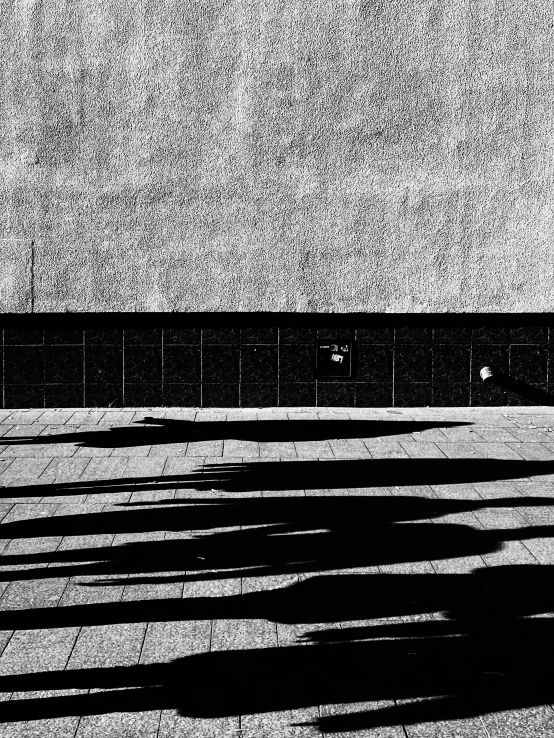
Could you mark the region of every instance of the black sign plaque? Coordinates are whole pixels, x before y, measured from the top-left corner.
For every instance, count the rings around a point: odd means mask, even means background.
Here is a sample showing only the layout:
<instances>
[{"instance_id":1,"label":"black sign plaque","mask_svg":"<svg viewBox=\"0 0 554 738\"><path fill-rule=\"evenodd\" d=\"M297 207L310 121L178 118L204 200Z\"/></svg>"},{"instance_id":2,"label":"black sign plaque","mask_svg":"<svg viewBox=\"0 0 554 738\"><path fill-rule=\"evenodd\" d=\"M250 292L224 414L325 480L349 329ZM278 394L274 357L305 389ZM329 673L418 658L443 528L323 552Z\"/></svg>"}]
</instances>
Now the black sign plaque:
<instances>
[{"instance_id":1,"label":"black sign plaque","mask_svg":"<svg viewBox=\"0 0 554 738\"><path fill-rule=\"evenodd\" d=\"M337 339L328 340L320 340L316 341L316 378L333 377L351 377L353 365L352 357L354 341Z\"/></svg>"}]
</instances>

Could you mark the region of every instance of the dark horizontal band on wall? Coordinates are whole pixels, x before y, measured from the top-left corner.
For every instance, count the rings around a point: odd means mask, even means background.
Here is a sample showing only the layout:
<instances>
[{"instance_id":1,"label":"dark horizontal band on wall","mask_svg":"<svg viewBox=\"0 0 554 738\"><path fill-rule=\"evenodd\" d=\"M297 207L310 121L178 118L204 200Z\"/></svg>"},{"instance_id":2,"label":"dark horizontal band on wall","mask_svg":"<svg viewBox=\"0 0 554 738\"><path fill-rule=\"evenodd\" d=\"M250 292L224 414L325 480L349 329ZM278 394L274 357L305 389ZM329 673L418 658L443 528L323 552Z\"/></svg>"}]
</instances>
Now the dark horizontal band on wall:
<instances>
[{"instance_id":1,"label":"dark horizontal band on wall","mask_svg":"<svg viewBox=\"0 0 554 738\"><path fill-rule=\"evenodd\" d=\"M481 315L460 324L443 322L460 316L425 316L426 322L411 323L399 315L379 316L395 321L378 323L374 316L316 314L304 325L285 322L282 313L226 315L226 322L212 312L209 321L201 314L114 314L98 316L78 313L73 315L3 316L0 322L0 378L3 408L29 407L180 406L207 407L322 406L383 407L517 405L533 403L508 390L482 383L479 370L487 365L545 393L554 393L554 324L543 314L524 321L520 316L494 316L496 322L487 324ZM325 371L316 379L316 341L336 339L352 345L352 372L332 377Z\"/></svg>"},{"instance_id":2,"label":"dark horizontal band on wall","mask_svg":"<svg viewBox=\"0 0 554 738\"><path fill-rule=\"evenodd\" d=\"M340 313L240 312L233 313L221 312L189 312L185 313L167 312L115 313L65 312L61 313L5 313L0 316L0 328L36 329L69 329L76 326L81 329L100 328L169 328L176 327L221 328L253 326L327 327L395 327L406 326L468 328L483 326L554 326L554 313Z\"/></svg>"}]
</instances>

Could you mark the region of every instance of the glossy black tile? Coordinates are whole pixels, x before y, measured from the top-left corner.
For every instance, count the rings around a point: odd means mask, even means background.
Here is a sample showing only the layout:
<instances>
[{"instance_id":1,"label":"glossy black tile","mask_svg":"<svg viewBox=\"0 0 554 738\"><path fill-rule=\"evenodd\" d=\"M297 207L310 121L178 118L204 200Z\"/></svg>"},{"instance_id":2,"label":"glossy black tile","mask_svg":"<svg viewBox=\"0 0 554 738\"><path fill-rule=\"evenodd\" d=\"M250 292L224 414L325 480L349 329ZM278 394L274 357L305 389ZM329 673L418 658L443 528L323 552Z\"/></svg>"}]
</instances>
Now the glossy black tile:
<instances>
[{"instance_id":1,"label":"glossy black tile","mask_svg":"<svg viewBox=\"0 0 554 738\"><path fill-rule=\"evenodd\" d=\"M211 329L202 329L202 345L219 344L235 344L239 343L240 333L239 329L228 328L216 329L209 328Z\"/></svg>"},{"instance_id":2,"label":"glossy black tile","mask_svg":"<svg viewBox=\"0 0 554 738\"><path fill-rule=\"evenodd\" d=\"M510 330L508 327L498 326L486 326L488 327L472 328L472 343L493 344L505 344L509 343L510 334Z\"/></svg>"},{"instance_id":3,"label":"glossy black tile","mask_svg":"<svg viewBox=\"0 0 554 738\"><path fill-rule=\"evenodd\" d=\"M45 384L44 391L44 407L49 408L64 407L79 408L84 407L84 389L82 384L72 384L64 383L62 384Z\"/></svg>"},{"instance_id":4,"label":"glossy black tile","mask_svg":"<svg viewBox=\"0 0 554 738\"><path fill-rule=\"evenodd\" d=\"M433 382L442 382L446 381L457 382L469 382L470 378L470 362L471 350L469 345L449 344L435 344L433 348Z\"/></svg>"},{"instance_id":5,"label":"glossy black tile","mask_svg":"<svg viewBox=\"0 0 554 738\"><path fill-rule=\"evenodd\" d=\"M358 381L371 382L390 382L393 378L393 349L392 345L367 344L358 344L356 353L357 359L356 378Z\"/></svg>"},{"instance_id":6,"label":"glossy black tile","mask_svg":"<svg viewBox=\"0 0 554 738\"><path fill-rule=\"evenodd\" d=\"M418 383L414 382L409 383L405 382L397 382L394 387L394 407L424 407L431 406L433 400L432 385L430 382L422 382Z\"/></svg>"},{"instance_id":7,"label":"glossy black tile","mask_svg":"<svg viewBox=\"0 0 554 738\"><path fill-rule=\"evenodd\" d=\"M460 328L437 328L433 329L433 339L436 344L471 344L471 329L459 327Z\"/></svg>"},{"instance_id":8,"label":"glossy black tile","mask_svg":"<svg viewBox=\"0 0 554 738\"><path fill-rule=\"evenodd\" d=\"M202 390L202 407L239 407L239 382L233 383L203 383Z\"/></svg>"},{"instance_id":9,"label":"glossy black tile","mask_svg":"<svg viewBox=\"0 0 554 738\"><path fill-rule=\"evenodd\" d=\"M123 387L122 383L100 383L102 384L87 383L85 386L85 407L123 407Z\"/></svg>"},{"instance_id":10,"label":"glossy black tile","mask_svg":"<svg viewBox=\"0 0 554 738\"><path fill-rule=\"evenodd\" d=\"M132 383L152 383L161 382L162 374L162 355L161 346L151 346L143 345L141 346L126 346L124 352L124 381ZM127 399L125 395L125 402L127 406Z\"/></svg>"},{"instance_id":11,"label":"glossy black tile","mask_svg":"<svg viewBox=\"0 0 554 738\"><path fill-rule=\"evenodd\" d=\"M277 406L278 402L278 386L276 382L270 383L255 383L241 382L240 387L240 407L266 407Z\"/></svg>"},{"instance_id":12,"label":"glossy black tile","mask_svg":"<svg viewBox=\"0 0 554 738\"><path fill-rule=\"evenodd\" d=\"M509 349L508 345L483 345L475 344L472 346L471 367L471 382L480 382L480 370L485 366L490 366L492 369L507 373L509 370Z\"/></svg>"},{"instance_id":13,"label":"glossy black tile","mask_svg":"<svg viewBox=\"0 0 554 738\"><path fill-rule=\"evenodd\" d=\"M279 377L280 381L288 382L299 381L313 381L315 377L314 371L315 355L315 351L314 344L298 344L296 345L280 345L279 350Z\"/></svg>"},{"instance_id":14,"label":"glossy black tile","mask_svg":"<svg viewBox=\"0 0 554 738\"><path fill-rule=\"evenodd\" d=\"M317 329L316 334L317 339L323 339L343 341L352 341L355 337L355 329L353 328L328 327Z\"/></svg>"},{"instance_id":15,"label":"glossy black tile","mask_svg":"<svg viewBox=\"0 0 554 738\"><path fill-rule=\"evenodd\" d=\"M44 351L44 373L45 383L58 383L63 382L77 384L83 382L83 346L45 346Z\"/></svg>"},{"instance_id":16,"label":"glossy black tile","mask_svg":"<svg viewBox=\"0 0 554 738\"><path fill-rule=\"evenodd\" d=\"M186 329L163 329L163 340L164 346L175 344L201 344L201 330L198 328L190 328Z\"/></svg>"},{"instance_id":17,"label":"glossy black tile","mask_svg":"<svg viewBox=\"0 0 554 738\"><path fill-rule=\"evenodd\" d=\"M92 383L107 382L112 383L121 383L123 376L123 350L121 346L107 345L102 346L98 345L86 345L84 354L85 358L84 364L85 370L85 383Z\"/></svg>"},{"instance_id":18,"label":"glossy black tile","mask_svg":"<svg viewBox=\"0 0 554 738\"><path fill-rule=\"evenodd\" d=\"M301 406L316 407L316 384L313 380L312 382L293 382L295 383L283 382L279 382L279 406L284 407L292 407Z\"/></svg>"},{"instance_id":19,"label":"glossy black tile","mask_svg":"<svg viewBox=\"0 0 554 738\"><path fill-rule=\"evenodd\" d=\"M195 383L164 383L163 388L163 407L201 407L201 385L199 381Z\"/></svg>"},{"instance_id":20,"label":"glossy black tile","mask_svg":"<svg viewBox=\"0 0 554 738\"><path fill-rule=\"evenodd\" d=\"M533 327L528 327L510 328L510 344L540 344L548 342L548 327L544 326L537 326Z\"/></svg>"},{"instance_id":21,"label":"glossy black tile","mask_svg":"<svg viewBox=\"0 0 554 738\"><path fill-rule=\"evenodd\" d=\"M123 343L123 329L94 329L92 330L85 330L84 337L85 345L93 344L104 345L119 345Z\"/></svg>"},{"instance_id":22,"label":"glossy black tile","mask_svg":"<svg viewBox=\"0 0 554 738\"><path fill-rule=\"evenodd\" d=\"M355 384L351 382L328 382L318 381L317 386L317 407L355 407Z\"/></svg>"},{"instance_id":23,"label":"glossy black tile","mask_svg":"<svg viewBox=\"0 0 554 738\"><path fill-rule=\"evenodd\" d=\"M249 327L240 329L240 340L242 344L278 344L278 328L276 327L260 328Z\"/></svg>"},{"instance_id":24,"label":"glossy black tile","mask_svg":"<svg viewBox=\"0 0 554 738\"><path fill-rule=\"evenodd\" d=\"M203 346L202 353L202 382L231 382L239 380L239 350L238 346Z\"/></svg>"},{"instance_id":25,"label":"glossy black tile","mask_svg":"<svg viewBox=\"0 0 554 738\"><path fill-rule=\"evenodd\" d=\"M394 342L394 328L357 328L355 334L356 340L361 343L389 344Z\"/></svg>"},{"instance_id":26,"label":"glossy black tile","mask_svg":"<svg viewBox=\"0 0 554 738\"><path fill-rule=\"evenodd\" d=\"M395 352L394 366L395 382L420 382L431 381L432 377L432 347L424 344L396 345Z\"/></svg>"},{"instance_id":27,"label":"glossy black tile","mask_svg":"<svg viewBox=\"0 0 554 738\"><path fill-rule=\"evenodd\" d=\"M357 382L355 386L355 405L358 407L392 407L393 403L393 386L392 382Z\"/></svg>"},{"instance_id":28,"label":"glossy black tile","mask_svg":"<svg viewBox=\"0 0 554 738\"><path fill-rule=\"evenodd\" d=\"M240 374L241 382L267 382L276 381L278 376L278 346L243 345L241 349L241 355Z\"/></svg>"},{"instance_id":29,"label":"glossy black tile","mask_svg":"<svg viewBox=\"0 0 554 738\"><path fill-rule=\"evenodd\" d=\"M316 330L311 328L301 328L279 327L279 344L302 344L313 343L316 338Z\"/></svg>"},{"instance_id":30,"label":"glossy black tile","mask_svg":"<svg viewBox=\"0 0 554 738\"><path fill-rule=\"evenodd\" d=\"M408 327L395 327L395 342L398 344L408 344L431 343L433 337L431 328L419 326Z\"/></svg>"},{"instance_id":31,"label":"glossy black tile","mask_svg":"<svg viewBox=\"0 0 554 738\"><path fill-rule=\"evenodd\" d=\"M508 390L493 384L480 382L482 383L471 383L471 396L470 401L472 406L486 407L487 406L507 406L523 404L532 404L528 402L524 402L514 393Z\"/></svg>"},{"instance_id":32,"label":"glossy black tile","mask_svg":"<svg viewBox=\"0 0 554 738\"><path fill-rule=\"evenodd\" d=\"M547 372L547 382L553 384L554 384L554 347L549 347L548 357Z\"/></svg>"},{"instance_id":33,"label":"glossy black tile","mask_svg":"<svg viewBox=\"0 0 554 738\"><path fill-rule=\"evenodd\" d=\"M42 383L44 380L44 351L43 347L35 346L11 346L4 345L4 382L11 384L25 384Z\"/></svg>"},{"instance_id":34,"label":"glossy black tile","mask_svg":"<svg viewBox=\"0 0 554 738\"><path fill-rule=\"evenodd\" d=\"M201 378L201 350L199 345L164 346L163 359L163 381L169 383L192 383L199 382Z\"/></svg>"},{"instance_id":35,"label":"glossy black tile","mask_svg":"<svg viewBox=\"0 0 554 738\"><path fill-rule=\"evenodd\" d=\"M4 329L4 344L9 345L43 345L43 330L20 330Z\"/></svg>"},{"instance_id":36,"label":"glossy black tile","mask_svg":"<svg viewBox=\"0 0 554 738\"><path fill-rule=\"evenodd\" d=\"M509 366L510 376L524 382L531 382L539 384L546 383L547 379L548 351L546 346L528 344L510 345Z\"/></svg>"},{"instance_id":37,"label":"glossy black tile","mask_svg":"<svg viewBox=\"0 0 554 738\"><path fill-rule=\"evenodd\" d=\"M4 387L4 406L6 409L11 408L44 408L44 385L18 385L6 384Z\"/></svg>"},{"instance_id":38,"label":"glossy black tile","mask_svg":"<svg viewBox=\"0 0 554 738\"><path fill-rule=\"evenodd\" d=\"M126 347L132 345L160 345L162 341L162 329L125 329L124 334L124 343Z\"/></svg>"},{"instance_id":39,"label":"glossy black tile","mask_svg":"<svg viewBox=\"0 0 554 738\"><path fill-rule=\"evenodd\" d=\"M162 407L162 387L161 383L145 384L147 383L125 383L124 387L123 402L123 407L132 407L136 406L141 407L147 406Z\"/></svg>"},{"instance_id":40,"label":"glossy black tile","mask_svg":"<svg viewBox=\"0 0 554 738\"><path fill-rule=\"evenodd\" d=\"M450 382L443 382L433 383L432 390L432 405L438 407L467 407L470 403L470 386L469 382L448 381Z\"/></svg>"},{"instance_id":41,"label":"glossy black tile","mask_svg":"<svg viewBox=\"0 0 554 738\"><path fill-rule=\"evenodd\" d=\"M44 343L52 345L83 345L83 330L44 330Z\"/></svg>"}]
</instances>

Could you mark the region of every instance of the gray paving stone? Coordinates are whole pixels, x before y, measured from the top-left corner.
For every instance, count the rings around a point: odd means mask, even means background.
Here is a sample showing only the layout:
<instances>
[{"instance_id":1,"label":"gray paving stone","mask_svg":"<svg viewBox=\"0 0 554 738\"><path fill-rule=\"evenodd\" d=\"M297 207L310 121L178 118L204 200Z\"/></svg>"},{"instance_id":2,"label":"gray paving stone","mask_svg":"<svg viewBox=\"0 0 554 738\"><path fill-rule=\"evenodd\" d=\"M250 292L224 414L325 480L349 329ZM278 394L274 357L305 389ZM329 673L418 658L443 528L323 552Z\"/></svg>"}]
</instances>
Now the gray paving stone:
<instances>
[{"instance_id":1,"label":"gray paving stone","mask_svg":"<svg viewBox=\"0 0 554 738\"><path fill-rule=\"evenodd\" d=\"M12 464L14 459L10 457L2 457L4 456L0 457L0 475ZM0 478L0 489L4 486Z\"/></svg>"},{"instance_id":2,"label":"gray paving stone","mask_svg":"<svg viewBox=\"0 0 554 738\"><path fill-rule=\"evenodd\" d=\"M541 705L536 707L526 708L519 710L495 712L483 716L482 722L487 728L488 735L500 738L527 738L531 736L535 738L550 738L554 733L554 711L549 705Z\"/></svg>"},{"instance_id":3,"label":"gray paving stone","mask_svg":"<svg viewBox=\"0 0 554 738\"><path fill-rule=\"evenodd\" d=\"M405 449L399 442L390 440L384 440L373 445L367 445L373 459L406 459L410 458L407 451Z\"/></svg>"},{"instance_id":4,"label":"gray paving stone","mask_svg":"<svg viewBox=\"0 0 554 738\"><path fill-rule=\"evenodd\" d=\"M174 659L180 658L199 653L208 653L210 648L212 625L210 620L187 620L189 621L165 622L150 622L148 628L141 654L140 663L144 664L169 662Z\"/></svg>"},{"instance_id":5,"label":"gray paving stone","mask_svg":"<svg viewBox=\"0 0 554 738\"><path fill-rule=\"evenodd\" d=\"M53 458L46 471L41 475L40 480L44 483L58 483L75 482L81 478L90 460L81 458Z\"/></svg>"},{"instance_id":6,"label":"gray paving stone","mask_svg":"<svg viewBox=\"0 0 554 738\"><path fill-rule=\"evenodd\" d=\"M217 717L203 720L177 715L175 711L164 710L162 713L159 728L158 738L187 738L192 735L196 738L254 738L247 735L243 735L239 728L240 722L238 715L227 717Z\"/></svg>"},{"instance_id":7,"label":"gray paving stone","mask_svg":"<svg viewBox=\"0 0 554 738\"><path fill-rule=\"evenodd\" d=\"M445 453L440 449L436 443L431 442L419 441L414 442L402 441L401 445L410 458L446 458Z\"/></svg>"},{"instance_id":8,"label":"gray paving stone","mask_svg":"<svg viewBox=\"0 0 554 738\"><path fill-rule=\"evenodd\" d=\"M261 442L259 445L260 456L265 458L269 457L280 458L296 458L297 454L294 442L290 441L291 442Z\"/></svg>"},{"instance_id":9,"label":"gray paving stone","mask_svg":"<svg viewBox=\"0 0 554 738\"><path fill-rule=\"evenodd\" d=\"M25 425L13 425L10 430L6 432L3 436L4 439L22 438L23 439L34 438L40 435L44 431L47 426L45 424L41 425L37 423L33 423Z\"/></svg>"},{"instance_id":10,"label":"gray paving stone","mask_svg":"<svg viewBox=\"0 0 554 738\"><path fill-rule=\"evenodd\" d=\"M221 441L209 441L189 442L186 446L186 457L205 457L224 456L224 443L222 439Z\"/></svg>"},{"instance_id":11,"label":"gray paving stone","mask_svg":"<svg viewBox=\"0 0 554 738\"><path fill-rule=\"evenodd\" d=\"M67 423L71 425L97 425L105 414L105 412L100 410L96 411L91 410L85 411L78 410L72 414Z\"/></svg>"},{"instance_id":12,"label":"gray paving stone","mask_svg":"<svg viewBox=\"0 0 554 738\"><path fill-rule=\"evenodd\" d=\"M507 447L514 450L520 457L526 460L541 460L550 461L554 459L554 451L549 448L545 445L540 443L508 443Z\"/></svg>"},{"instance_id":13,"label":"gray paving stone","mask_svg":"<svg viewBox=\"0 0 554 738\"><path fill-rule=\"evenodd\" d=\"M16 458L8 467L1 471L2 467L0 465L0 485L5 485L17 478L39 478L47 468L51 462L53 458Z\"/></svg>"},{"instance_id":14,"label":"gray paving stone","mask_svg":"<svg viewBox=\"0 0 554 738\"><path fill-rule=\"evenodd\" d=\"M88 626L81 628L67 664L68 669L110 668L120 666L131 666L138 663L146 630L146 623L120 623L111 625Z\"/></svg>"},{"instance_id":15,"label":"gray paving stone","mask_svg":"<svg viewBox=\"0 0 554 738\"><path fill-rule=\"evenodd\" d=\"M370 458L370 454L368 449L361 441L352 439L331 439L329 443L335 457L342 458Z\"/></svg>"},{"instance_id":16,"label":"gray paving stone","mask_svg":"<svg viewBox=\"0 0 554 738\"><path fill-rule=\"evenodd\" d=\"M124 457L118 457L114 458L91 458L81 478L83 480L88 480L121 478L124 472L128 460Z\"/></svg>"},{"instance_id":17,"label":"gray paving stone","mask_svg":"<svg viewBox=\"0 0 554 738\"><path fill-rule=\"evenodd\" d=\"M36 504L14 504L2 521L2 525L13 522L23 520L30 520L36 518L44 518L52 516L56 511L58 506L55 504L47 504L40 503ZM2 531L0 527L0 535Z\"/></svg>"},{"instance_id":18,"label":"gray paving stone","mask_svg":"<svg viewBox=\"0 0 554 738\"><path fill-rule=\"evenodd\" d=\"M295 441L294 443L298 458L317 458L328 457L332 458L334 456L330 443L325 441L321 442L313 441Z\"/></svg>"},{"instance_id":19,"label":"gray paving stone","mask_svg":"<svg viewBox=\"0 0 554 738\"><path fill-rule=\"evenodd\" d=\"M492 738L488 730L479 717L465 719L412 724L406 726L406 738ZM407 705L413 702L418 702L415 700L399 700L398 705ZM498 738L495 733L494 738Z\"/></svg>"},{"instance_id":20,"label":"gray paving stone","mask_svg":"<svg viewBox=\"0 0 554 738\"><path fill-rule=\"evenodd\" d=\"M15 632L11 638L0 658L0 674L4 675L34 673L44 671L63 670L66 665L79 632L79 628L54 628L52 629L20 630Z\"/></svg>"},{"instance_id":21,"label":"gray paving stone","mask_svg":"<svg viewBox=\"0 0 554 738\"><path fill-rule=\"evenodd\" d=\"M127 459L130 457L148 457L152 446L150 445L135 445L137 446L118 447L114 448L110 458L124 457Z\"/></svg>"},{"instance_id":22,"label":"gray paving stone","mask_svg":"<svg viewBox=\"0 0 554 738\"><path fill-rule=\"evenodd\" d=\"M31 424L35 423L44 414L44 410L32 410L21 410L11 411L3 418L3 422L10 423L14 425Z\"/></svg>"},{"instance_id":23,"label":"gray paving stone","mask_svg":"<svg viewBox=\"0 0 554 738\"><path fill-rule=\"evenodd\" d=\"M26 610L35 608L56 607L59 602L61 597L67 586L68 579L55 578L51 579L46 578L33 580L13 581L3 594L0 603L0 610ZM17 578L17 572L15 572L15 578Z\"/></svg>"},{"instance_id":24,"label":"gray paving stone","mask_svg":"<svg viewBox=\"0 0 554 738\"><path fill-rule=\"evenodd\" d=\"M84 716L79 723L75 738L112 738L157 738L161 711L142 711L133 713L125 712L116 712L103 715Z\"/></svg>"},{"instance_id":25,"label":"gray paving stone","mask_svg":"<svg viewBox=\"0 0 554 738\"><path fill-rule=\"evenodd\" d=\"M59 603L59 607L84 605L113 602L117 602L121 600L125 585L124 578L119 579L115 576L110 576L110 580L115 580L117 583L103 585L102 582L103 577L76 575L70 579Z\"/></svg>"},{"instance_id":26,"label":"gray paving stone","mask_svg":"<svg viewBox=\"0 0 554 738\"><path fill-rule=\"evenodd\" d=\"M441 442L437 442L437 445L449 459L473 459L484 458L483 448L486 444L482 443L476 444L456 442L445 443Z\"/></svg>"},{"instance_id":27,"label":"gray paving stone","mask_svg":"<svg viewBox=\"0 0 554 738\"><path fill-rule=\"evenodd\" d=\"M259 456L259 445L257 442L249 441L244 441L233 439L225 439L223 445L223 450L222 455L226 457L240 456L239 457ZM220 454L204 454L207 456L214 456Z\"/></svg>"},{"instance_id":28,"label":"gray paving stone","mask_svg":"<svg viewBox=\"0 0 554 738\"><path fill-rule=\"evenodd\" d=\"M149 458L161 458L174 457L178 458L185 457L186 455L188 443L184 442L175 443L157 444L152 445L149 452Z\"/></svg>"}]
</instances>

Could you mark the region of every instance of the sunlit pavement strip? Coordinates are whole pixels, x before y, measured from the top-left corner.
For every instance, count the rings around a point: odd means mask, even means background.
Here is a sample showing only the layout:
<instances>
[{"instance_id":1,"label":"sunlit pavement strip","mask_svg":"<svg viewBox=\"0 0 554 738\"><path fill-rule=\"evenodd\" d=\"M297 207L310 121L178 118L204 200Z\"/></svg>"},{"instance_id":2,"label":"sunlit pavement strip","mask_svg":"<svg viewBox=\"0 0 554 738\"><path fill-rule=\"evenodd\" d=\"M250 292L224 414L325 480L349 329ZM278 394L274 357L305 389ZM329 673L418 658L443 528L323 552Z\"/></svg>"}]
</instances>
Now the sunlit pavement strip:
<instances>
[{"instance_id":1,"label":"sunlit pavement strip","mask_svg":"<svg viewBox=\"0 0 554 738\"><path fill-rule=\"evenodd\" d=\"M554 407L375 409L329 408L71 410L0 410L0 519L4 527L0 545L0 736L146 736L154 738L189 736L367 736L376 737L554 736L554 578Z\"/></svg>"}]
</instances>

